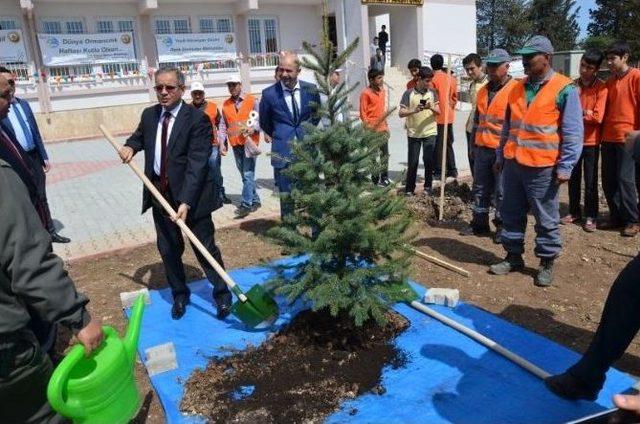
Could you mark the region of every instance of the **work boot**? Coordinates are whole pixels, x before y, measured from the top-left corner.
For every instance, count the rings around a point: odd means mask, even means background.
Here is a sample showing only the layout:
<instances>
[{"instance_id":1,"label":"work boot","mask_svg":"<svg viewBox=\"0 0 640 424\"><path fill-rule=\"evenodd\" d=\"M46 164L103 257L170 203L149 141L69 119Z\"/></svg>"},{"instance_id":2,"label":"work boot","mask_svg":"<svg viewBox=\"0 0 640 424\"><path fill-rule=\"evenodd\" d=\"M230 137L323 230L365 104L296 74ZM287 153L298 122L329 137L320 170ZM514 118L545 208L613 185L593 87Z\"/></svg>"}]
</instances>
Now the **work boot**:
<instances>
[{"instance_id":1,"label":"work boot","mask_svg":"<svg viewBox=\"0 0 640 424\"><path fill-rule=\"evenodd\" d=\"M590 387L579 378L567 372L565 373L549 377L544 380L545 386L552 392L563 399L572 400L586 400L595 401L597 397L599 390Z\"/></svg>"},{"instance_id":2,"label":"work boot","mask_svg":"<svg viewBox=\"0 0 640 424\"><path fill-rule=\"evenodd\" d=\"M524 262L522 256L517 254L513 254L509 253L503 261L497 264L491 265L490 272L495 275L505 275L511 272L523 270L524 266Z\"/></svg>"},{"instance_id":3,"label":"work boot","mask_svg":"<svg viewBox=\"0 0 640 424\"><path fill-rule=\"evenodd\" d=\"M631 223L626 225L622 232L622 236L627 237L635 237L638 233L640 230L640 224L635 223Z\"/></svg>"},{"instance_id":4,"label":"work boot","mask_svg":"<svg viewBox=\"0 0 640 424\"><path fill-rule=\"evenodd\" d=\"M534 280L534 284L539 287L547 287L551 285L553 280L553 274L554 258L541 258L540 265L538 271Z\"/></svg>"}]
</instances>

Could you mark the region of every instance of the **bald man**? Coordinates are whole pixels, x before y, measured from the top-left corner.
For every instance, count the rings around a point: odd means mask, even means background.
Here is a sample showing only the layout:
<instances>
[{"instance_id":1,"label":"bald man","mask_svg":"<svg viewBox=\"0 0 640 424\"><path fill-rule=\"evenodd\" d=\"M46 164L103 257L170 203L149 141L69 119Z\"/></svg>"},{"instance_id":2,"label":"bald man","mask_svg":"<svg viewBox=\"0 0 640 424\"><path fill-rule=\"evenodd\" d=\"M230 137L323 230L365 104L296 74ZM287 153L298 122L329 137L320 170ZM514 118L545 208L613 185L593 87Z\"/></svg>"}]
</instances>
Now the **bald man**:
<instances>
[{"instance_id":1,"label":"bald man","mask_svg":"<svg viewBox=\"0 0 640 424\"><path fill-rule=\"evenodd\" d=\"M297 55L289 53L281 57L279 66L281 73L280 81L263 90L259 110L260 127L273 143L272 150L271 163L274 168L274 180L281 194L291 192L291 181L283 173L290 164L291 154L291 143L304 137L304 123L308 122L314 125L318 124L319 118L316 114L316 108L320 103L320 98L316 85L298 80L300 72L300 66ZM293 211L293 206L290 201L281 197L280 201L282 218Z\"/></svg>"}]
</instances>

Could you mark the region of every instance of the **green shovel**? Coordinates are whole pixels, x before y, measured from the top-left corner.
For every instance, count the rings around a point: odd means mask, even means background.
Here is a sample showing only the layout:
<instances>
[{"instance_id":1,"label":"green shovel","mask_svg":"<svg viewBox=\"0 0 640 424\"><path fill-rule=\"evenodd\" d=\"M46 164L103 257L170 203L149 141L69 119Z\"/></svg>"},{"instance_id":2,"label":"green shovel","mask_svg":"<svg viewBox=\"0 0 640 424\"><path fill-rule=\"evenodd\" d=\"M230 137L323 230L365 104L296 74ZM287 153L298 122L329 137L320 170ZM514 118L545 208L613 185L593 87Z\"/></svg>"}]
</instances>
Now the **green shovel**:
<instances>
[{"instance_id":1,"label":"green shovel","mask_svg":"<svg viewBox=\"0 0 640 424\"><path fill-rule=\"evenodd\" d=\"M238 300L231 308L232 313L249 328L266 328L272 325L279 315L279 310L276 302L265 290L261 285L254 286L245 294L225 271L188 227L182 219L177 219L176 223L193 244L207 260L224 281L232 292L237 296ZM130 160L128 164L149 191L163 207L171 217L175 217L176 213L171 206L162 195L134 162ZM113 147L119 152L121 147L104 125L100 125L100 129Z\"/></svg>"}]
</instances>

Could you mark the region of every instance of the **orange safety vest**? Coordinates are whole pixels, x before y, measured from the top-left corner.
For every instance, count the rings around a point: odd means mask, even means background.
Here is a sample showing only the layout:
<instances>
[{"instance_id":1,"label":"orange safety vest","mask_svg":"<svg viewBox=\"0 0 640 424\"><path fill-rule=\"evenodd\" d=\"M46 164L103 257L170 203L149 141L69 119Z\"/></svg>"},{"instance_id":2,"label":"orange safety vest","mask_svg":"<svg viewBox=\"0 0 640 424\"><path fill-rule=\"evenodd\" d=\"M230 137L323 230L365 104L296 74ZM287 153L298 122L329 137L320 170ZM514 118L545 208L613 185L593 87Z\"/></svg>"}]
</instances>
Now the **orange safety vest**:
<instances>
[{"instance_id":1,"label":"orange safety vest","mask_svg":"<svg viewBox=\"0 0 640 424\"><path fill-rule=\"evenodd\" d=\"M217 137L217 132L219 121L217 104L211 101L207 101L204 113L207 115L211 122L213 129L213 133L211 142L213 146L218 144Z\"/></svg>"},{"instance_id":2,"label":"orange safety vest","mask_svg":"<svg viewBox=\"0 0 640 424\"><path fill-rule=\"evenodd\" d=\"M484 85L478 92L477 97L477 110L479 121L476 131L475 144L477 146L495 149L499 146L505 114L508 102L510 92L517 83L514 79L510 79L495 95L490 104L489 97L488 85Z\"/></svg>"},{"instance_id":3,"label":"orange safety vest","mask_svg":"<svg viewBox=\"0 0 640 424\"><path fill-rule=\"evenodd\" d=\"M558 131L561 123L561 113L556 104L556 100L560 92L573 82L567 77L556 72L548 82L544 84L531 103L527 106L525 87L526 80L521 81L512 89L508 100L510 111L510 132L509 137L504 147L504 157L508 159L514 159L521 165L532 167L546 167L555 166L559 157L561 138Z\"/></svg>"},{"instance_id":4,"label":"orange safety vest","mask_svg":"<svg viewBox=\"0 0 640 424\"><path fill-rule=\"evenodd\" d=\"M252 95L247 94L243 100L239 110L237 110L234 100L230 98L225 101L223 105L223 114L227 124L227 131L229 143L233 146L241 146L245 144L246 137L242 134L239 123L248 121L250 112L254 109L255 100ZM259 133L255 133L250 136L256 145L259 143Z\"/></svg>"}]
</instances>

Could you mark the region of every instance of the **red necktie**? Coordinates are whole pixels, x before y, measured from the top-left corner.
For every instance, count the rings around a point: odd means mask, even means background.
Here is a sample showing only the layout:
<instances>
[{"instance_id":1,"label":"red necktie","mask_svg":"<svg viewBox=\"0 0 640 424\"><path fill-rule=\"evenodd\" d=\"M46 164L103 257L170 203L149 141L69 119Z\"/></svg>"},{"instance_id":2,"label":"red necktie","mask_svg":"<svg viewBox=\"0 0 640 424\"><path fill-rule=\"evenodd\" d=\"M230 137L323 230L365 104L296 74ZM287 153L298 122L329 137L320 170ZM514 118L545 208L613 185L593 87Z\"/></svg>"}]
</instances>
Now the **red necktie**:
<instances>
[{"instance_id":1,"label":"red necktie","mask_svg":"<svg viewBox=\"0 0 640 424\"><path fill-rule=\"evenodd\" d=\"M161 135L161 153L160 176L160 182L161 190L164 194L168 187L168 178L166 170L167 166L167 154L168 130L169 124L172 117L171 113L167 111L164 113L163 117Z\"/></svg>"}]
</instances>

